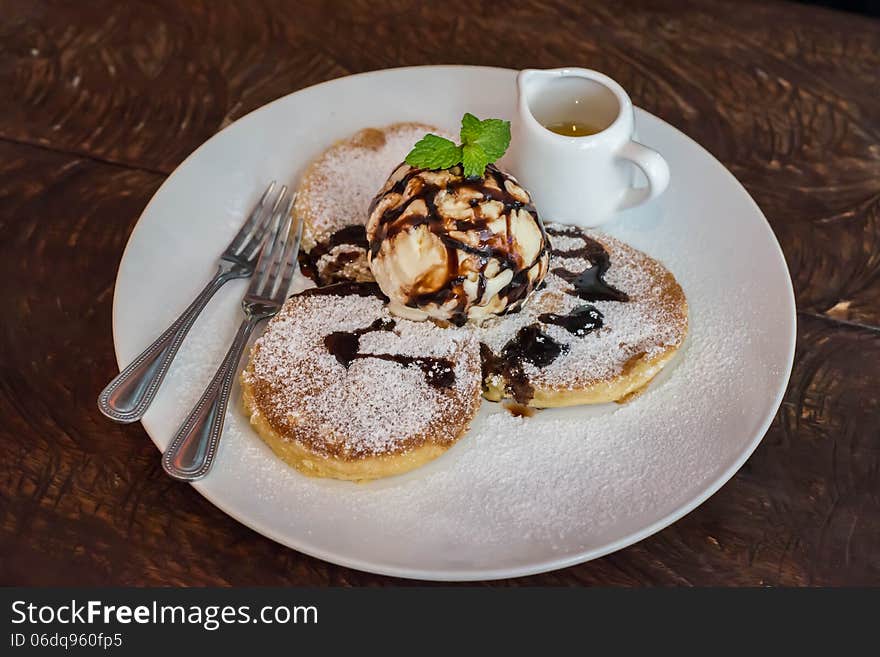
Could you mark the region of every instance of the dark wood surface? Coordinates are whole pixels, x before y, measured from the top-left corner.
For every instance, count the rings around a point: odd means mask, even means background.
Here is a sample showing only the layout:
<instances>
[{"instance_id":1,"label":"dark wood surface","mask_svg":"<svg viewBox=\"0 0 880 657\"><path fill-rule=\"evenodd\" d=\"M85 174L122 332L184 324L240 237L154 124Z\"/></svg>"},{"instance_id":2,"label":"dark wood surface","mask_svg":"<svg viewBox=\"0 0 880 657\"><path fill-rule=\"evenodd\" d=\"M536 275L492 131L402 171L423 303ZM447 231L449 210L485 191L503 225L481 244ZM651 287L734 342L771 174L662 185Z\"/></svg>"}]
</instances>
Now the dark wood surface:
<instances>
[{"instance_id":1,"label":"dark wood surface","mask_svg":"<svg viewBox=\"0 0 880 657\"><path fill-rule=\"evenodd\" d=\"M789 389L768 435L742 470L704 505L662 532L612 556L552 573L503 582L512 585L880 585L880 36L879 21L812 7L779 3L649 1L620 3L540 1L497 3L349 2L56 2L0 0L0 298L5 312L0 339L0 584L379 585L403 581L338 567L279 546L227 517L187 486L162 475L156 450L140 426L113 426L96 411L96 394L117 371L110 332L114 274L129 233L152 194L180 161L219 128L268 101L322 80L371 69L430 63L488 64L514 68L581 65L604 70L627 87L636 103L694 137L732 170L762 207L781 243L795 283L799 312L797 355Z\"/></svg>"}]
</instances>

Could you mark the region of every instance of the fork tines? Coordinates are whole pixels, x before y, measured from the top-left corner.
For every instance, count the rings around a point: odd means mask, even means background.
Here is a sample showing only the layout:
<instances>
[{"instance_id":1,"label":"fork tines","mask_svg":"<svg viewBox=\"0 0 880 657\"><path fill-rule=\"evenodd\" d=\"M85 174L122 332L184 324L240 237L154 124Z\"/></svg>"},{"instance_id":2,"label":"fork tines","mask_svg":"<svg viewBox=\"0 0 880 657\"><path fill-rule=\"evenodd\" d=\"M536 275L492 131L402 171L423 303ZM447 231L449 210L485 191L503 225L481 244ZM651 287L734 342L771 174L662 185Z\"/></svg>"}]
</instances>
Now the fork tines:
<instances>
[{"instance_id":1,"label":"fork tines","mask_svg":"<svg viewBox=\"0 0 880 657\"><path fill-rule=\"evenodd\" d=\"M273 206L269 224L270 228L264 237L259 257L245 299L257 299L268 300L279 303L284 299L296 267L296 260L301 241L303 227L301 218L294 217L292 209L296 194L286 197L285 187Z\"/></svg>"},{"instance_id":2,"label":"fork tines","mask_svg":"<svg viewBox=\"0 0 880 657\"><path fill-rule=\"evenodd\" d=\"M280 191L275 196L276 181L272 181L264 192L259 201L253 208L250 214L224 252L222 257L242 261L252 266L265 237L269 233L274 216L287 197L288 189L286 185L281 185Z\"/></svg>"}]
</instances>

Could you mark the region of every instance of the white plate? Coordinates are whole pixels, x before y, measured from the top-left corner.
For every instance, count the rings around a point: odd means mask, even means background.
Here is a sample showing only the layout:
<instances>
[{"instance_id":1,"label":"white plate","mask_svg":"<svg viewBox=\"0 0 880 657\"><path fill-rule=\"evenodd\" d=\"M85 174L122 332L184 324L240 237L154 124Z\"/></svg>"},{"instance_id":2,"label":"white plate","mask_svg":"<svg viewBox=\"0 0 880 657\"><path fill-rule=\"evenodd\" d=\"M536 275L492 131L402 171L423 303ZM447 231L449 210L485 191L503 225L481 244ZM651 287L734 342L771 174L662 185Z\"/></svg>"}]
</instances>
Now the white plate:
<instances>
[{"instance_id":1,"label":"white plate","mask_svg":"<svg viewBox=\"0 0 880 657\"><path fill-rule=\"evenodd\" d=\"M757 446L779 405L791 370L795 340L795 311L791 283L780 248L760 210L733 176L699 145L651 114L636 110L640 140L664 154L672 171L672 183L660 200L609 225L608 231L664 262L682 284L690 303L691 332L679 356L643 396L626 405L548 410L528 419L514 418L495 404L485 402L469 434L441 458L406 475L363 485L306 478L277 460L250 429L234 398L227 416L225 434L214 471L195 488L223 511L266 536L305 553L358 569L405 577L445 580L489 579L532 574L582 562L625 547L665 527L703 502L732 476ZM120 264L114 300L114 338L120 367L128 364L187 304L213 272L214 262L269 179L295 181L305 164L330 143L361 128L406 120L428 122L455 132L462 112L511 119L515 98L514 70L445 66L387 70L338 79L286 96L244 117L203 144L163 184L141 216ZM246 282L237 280L223 289L194 326L143 425L158 447L163 448L218 366L240 320L239 303Z\"/></svg>"}]
</instances>

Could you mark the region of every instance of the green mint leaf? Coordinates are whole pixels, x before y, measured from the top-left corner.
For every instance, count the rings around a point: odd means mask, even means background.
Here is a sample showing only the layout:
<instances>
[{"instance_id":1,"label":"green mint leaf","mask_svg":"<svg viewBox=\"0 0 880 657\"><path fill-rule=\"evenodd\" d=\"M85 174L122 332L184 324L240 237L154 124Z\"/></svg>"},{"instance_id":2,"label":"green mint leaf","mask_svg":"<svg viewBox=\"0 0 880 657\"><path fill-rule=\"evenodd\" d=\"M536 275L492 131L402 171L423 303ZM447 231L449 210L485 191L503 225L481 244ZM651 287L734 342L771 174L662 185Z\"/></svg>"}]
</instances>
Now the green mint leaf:
<instances>
[{"instance_id":1,"label":"green mint leaf","mask_svg":"<svg viewBox=\"0 0 880 657\"><path fill-rule=\"evenodd\" d=\"M462 118L460 136L462 144L458 145L449 140L430 133L417 142L406 158L406 163L418 168L437 170L450 168L460 163L463 165L463 172L466 177L483 177L486 166L502 157L510 144L510 122L497 119L481 120L472 114L466 112Z\"/></svg>"},{"instance_id":2,"label":"green mint leaf","mask_svg":"<svg viewBox=\"0 0 880 657\"><path fill-rule=\"evenodd\" d=\"M483 177L486 167L492 160L487 154L483 147L478 144L471 143L461 146L462 156L463 172L465 177Z\"/></svg>"},{"instance_id":3,"label":"green mint leaf","mask_svg":"<svg viewBox=\"0 0 880 657\"><path fill-rule=\"evenodd\" d=\"M462 161L462 149L451 141L433 134L428 134L416 143L405 159L406 163L418 168L433 169L445 169L453 166Z\"/></svg>"},{"instance_id":4,"label":"green mint leaf","mask_svg":"<svg viewBox=\"0 0 880 657\"><path fill-rule=\"evenodd\" d=\"M510 144L510 122L499 119L491 119L481 120L467 112L462 119L460 135L463 145L477 145L481 147L489 159L488 163L496 161L502 157Z\"/></svg>"},{"instance_id":5,"label":"green mint leaf","mask_svg":"<svg viewBox=\"0 0 880 657\"><path fill-rule=\"evenodd\" d=\"M481 133L481 122L477 117L470 113L465 113L462 118L461 122L460 137L463 144L476 142Z\"/></svg>"}]
</instances>

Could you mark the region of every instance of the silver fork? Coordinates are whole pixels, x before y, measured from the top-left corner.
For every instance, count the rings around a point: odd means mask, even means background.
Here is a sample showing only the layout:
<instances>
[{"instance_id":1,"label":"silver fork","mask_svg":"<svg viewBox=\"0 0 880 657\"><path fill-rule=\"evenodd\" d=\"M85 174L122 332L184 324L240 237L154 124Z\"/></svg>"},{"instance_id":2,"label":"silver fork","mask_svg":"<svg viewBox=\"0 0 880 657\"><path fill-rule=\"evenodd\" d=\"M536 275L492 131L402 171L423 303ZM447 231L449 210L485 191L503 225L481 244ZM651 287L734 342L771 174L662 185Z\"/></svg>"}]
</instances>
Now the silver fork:
<instances>
[{"instance_id":1,"label":"silver fork","mask_svg":"<svg viewBox=\"0 0 880 657\"><path fill-rule=\"evenodd\" d=\"M162 457L163 468L171 476L182 481L193 481L203 478L209 471L216 455L223 428L226 410L239 360L253 330L259 322L276 314L283 304L295 270L302 234L302 221L297 221L295 227L291 225L294 220L291 214L292 198L273 215L274 233L266 238L252 280L242 302L242 307L245 317L222 363L202 396L180 427Z\"/></svg>"},{"instance_id":2,"label":"silver fork","mask_svg":"<svg viewBox=\"0 0 880 657\"><path fill-rule=\"evenodd\" d=\"M180 346L196 319L212 297L224 284L233 279L249 277L253 272L260 246L270 226L270 221L287 194L287 187L283 186L274 201L270 200L276 185L274 180L268 187L236 235L219 258L217 272L181 315L148 347L129 365L107 385L98 398L98 409L108 418L120 423L130 423L141 419L151 404Z\"/></svg>"}]
</instances>

